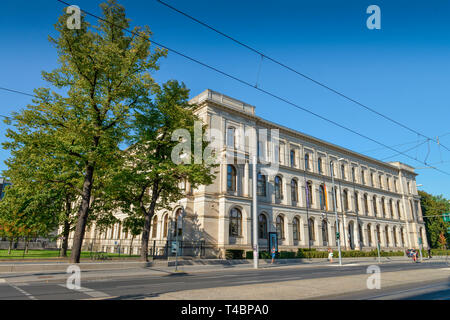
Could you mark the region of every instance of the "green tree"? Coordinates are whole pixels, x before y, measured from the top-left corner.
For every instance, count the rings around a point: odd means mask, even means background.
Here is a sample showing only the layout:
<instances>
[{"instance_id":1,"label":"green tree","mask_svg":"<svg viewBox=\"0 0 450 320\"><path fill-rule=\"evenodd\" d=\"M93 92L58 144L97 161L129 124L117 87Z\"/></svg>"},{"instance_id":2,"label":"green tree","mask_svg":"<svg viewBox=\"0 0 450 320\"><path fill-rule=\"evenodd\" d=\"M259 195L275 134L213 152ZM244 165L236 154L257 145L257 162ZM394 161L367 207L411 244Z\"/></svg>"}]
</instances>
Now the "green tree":
<instances>
[{"instance_id":1,"label":"green tree","mask_svg":"<svg viewBox=\"0 0 450 320\"><path fill-rule=\"evenodd\" d=\"M78 206L71 261L79 264L82 245L92 203L102 197L102 192L96 192L103 184L102 180L108 173L119 157L120 147L129 133L131 116L134 109L149 103L149 95L157 88L149 72L158 69L158 59L166 55L166 51L157 49L151 52L149 38L151 33L148 27L134 29L134 35L126 36L122 28L129 28L129 21L125 16L125 9L113 0L109 0L106 4L101 4L104 20L98 20L98 26L92 26L82 17L81 29L68 29L66 24L69 16L66 12L60 17L55 27L59 34L58 39L49 38L56 47L59 58L59 67L50 73L43 72L43 77L49 84L66 93L67 97L44 88L35 90L36 100L19 114L14 115L13 123L17 131L9 130L8 135L13 140L24 131L33 132L47 136L51 135L52 139L35 140L30 151L45 148L49 153L48 162L53 157L66 164L75 162L81 177L77 185L74 197Z\"/></svg>"},{"instance_id":2,"label":"green tree","mask_svg":"<svg viewBox=\"0 0 450 320\"><path fill-rule=\"evenodd\" d=\"M3 199L0 203L0 222L3 227L5 235L9 238L10 244L15 240L24 239L26 246L26 250L30 239L40 237L49 237L58 225L58 214L61 210L62 203L60 194L38 183L33 183L28 185L13 185L8 188Z\"/></svg>"},{"instance_id":3,"label":"green tree","mask_svg":"<svg viewBox=\"0 0 450 320\"><path fill-rule=\"evenodd\" d=\"M146 220L141 217L137 216L129 216L124 219L123 224L123 228L124 232L128 233L131 235L131 239L129 251L129 255L132 255L133 242L135 238L141 234L142 234L143 229L145 221Z\"/></svg>"},{"instance_id":4,"label":"green tree","mask_svg":"<svg viewBox=\"0 0 450 320\"><path fill-rule=\"evenodd\" d=\"M215 167L211 157L205 161L195 158L194 152L185 151L185 159L181 163L172 159L173 153L180 141L173 138L174 132L179 129L185 130L190 141L185 142L189 149L194 150L197 146L201 151L201 155L205 154L207 146L202 142L206 128L194 113L195 105L188 104L189 91L184 85L174 81L170 81L157 90L153 102L140 107L133 124L134 128L130 146L126 151L122 159L123 163L120 170L113 180L112 186L116 186L116 199L123 212L131 216L143 219L144 223L142 230L141 257L142 261L148 261L148 244L152 218L157 210L170 208L177 201L185 196L184 190L180 189L179 185L181 181L189 181L192 188L212 183L214 176L211 168Z\"/></svg>"},{"instance_id":5,"label":"green tree","mask_svg":"<svg viewBox=\"0 0 450 320\"><path fill-rule=\"evenodd\" d=\"M436 196L427 193L419 190L419 194L421 198L421 203L423 215L428 217L424 218L425 222L426 230L429 243L432 248L440 248L441 246L440 236L443 234L447 242L450 240L447 231L447 227L449 227L450 223L443 221L442 213L450 212L450 205L449 200L444 198L442 195Z\"/></svg>"}]
</instances>

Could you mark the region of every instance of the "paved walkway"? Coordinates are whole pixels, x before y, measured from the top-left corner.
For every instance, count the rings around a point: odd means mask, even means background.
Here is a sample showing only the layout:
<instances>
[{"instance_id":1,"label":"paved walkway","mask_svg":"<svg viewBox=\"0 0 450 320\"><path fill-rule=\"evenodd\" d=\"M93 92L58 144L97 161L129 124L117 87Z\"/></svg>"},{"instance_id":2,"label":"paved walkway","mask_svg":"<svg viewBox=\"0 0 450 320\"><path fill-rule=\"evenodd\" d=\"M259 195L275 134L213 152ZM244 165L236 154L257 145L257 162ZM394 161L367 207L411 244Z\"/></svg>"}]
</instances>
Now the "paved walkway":
<instances>
[{"instance_id":1,"label":"paved walkway","mask_svg":"<svg viewBox=\"0 0 450 320\"><path fill-rule=\"evenodd\" d=\"M286 300L309 299L317 299L326 296L335 296L334 299L342 294L368 291L367 283L368 279L371 274L346 276L286 281L268 284L257 284L222 287L180 291L162 294L156 297L145 298L147 300L257 300ZM405 284L409 284L413 281L417 283L434 281L438 280L444 283L449 281L450 273L450 267L431 270L415 270L396 272L387 272L381 273L380 279L381 289L388 288Z\"/></svg>"}]
</instances>

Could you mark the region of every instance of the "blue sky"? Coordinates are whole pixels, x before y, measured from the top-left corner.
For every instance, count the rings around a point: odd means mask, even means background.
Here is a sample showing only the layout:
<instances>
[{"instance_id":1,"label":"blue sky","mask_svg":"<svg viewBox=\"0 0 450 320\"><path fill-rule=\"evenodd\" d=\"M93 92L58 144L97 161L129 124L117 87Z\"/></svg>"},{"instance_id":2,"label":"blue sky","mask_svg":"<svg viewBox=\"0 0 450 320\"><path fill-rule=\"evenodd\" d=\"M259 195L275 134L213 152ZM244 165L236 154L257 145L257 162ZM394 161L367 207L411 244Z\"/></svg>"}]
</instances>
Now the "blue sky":
<instances>
[{"instance_id":1,"label":"blue sky","mask_svg":"<svg viewBox=\"0 0 450 320\"><path fill-rule=\"evenodd\" d=\"M335 1L331 0L299 1L234 0L196 1L166 0L172 5L329 86L344 93L430 137L440 136L441 142L450 148L450 89L450 44L448 40L450 3L445 1ZM420 189L450 198L450 177L431 169L419 169L425 166L362 138L324 122L310 115L176 55L169 53L168 58L161 61L161 70L154 74L156 80L160 82L175 79L185 82L193 96L208 88L221 92L256 106L256 113L266 119L370 156L388 161L401 161L418 168L417 184L424 184ZM47 37L56 34L53 26L65 6L55 0L38 0L19 6L17 1L3 0L0 16L0 27L2 31L2 49L0 53L0 86L27 92L46 85L41 76L41 70L49 71L56 67L57 55ZM259 56L174 12L155 1L121 0L133 25L149 25L154 34L154 40L252 83L256 83L260 61ZM425 139L397 126L264 59L257 84L263 88L379 141L403 151L412 148ZM407 153L414 158L430 163L450 173L450 152L433 143L425 144ZM32 98L0 91L0 114L7 115L26 106ZM367 6L377 4L381 9L381 30L369 30L366 26ZM96 14L100 13L97 0L77 0L70 3ZM0 171L6 168L3 162L9 155L2 149L0 156ZM5 124L0 124L0 142L4 142ZM93 18L87 17L91 24L95 22Z\"/></svg>"}]
</instances>

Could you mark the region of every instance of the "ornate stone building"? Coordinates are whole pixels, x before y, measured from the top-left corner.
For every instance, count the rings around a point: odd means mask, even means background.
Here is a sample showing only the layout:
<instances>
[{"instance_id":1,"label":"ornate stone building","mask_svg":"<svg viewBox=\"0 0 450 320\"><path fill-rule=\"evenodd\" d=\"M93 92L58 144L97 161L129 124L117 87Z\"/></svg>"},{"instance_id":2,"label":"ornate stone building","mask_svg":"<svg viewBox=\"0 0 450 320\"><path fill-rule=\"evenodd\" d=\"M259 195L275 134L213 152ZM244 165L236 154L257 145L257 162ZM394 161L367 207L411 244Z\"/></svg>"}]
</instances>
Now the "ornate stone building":
<instances>
[{"instance_id":1,"label":"ornate stone building","mask_svg":"<svg viewBox=\"0 0 450 320\"><path fill-rule=\"evenodd\" d=\"M259 245L262 250L267 249L269 233L277 232L279 250L295 251L299 248L316 248L320 250L336 247L336 226L334 205L335 199L339 220L341 245L344 250L374 250L379 239L382 251L395 251L419 247L420 241L426 249L428 245L416 185L414 168L399 162L383 162L265 120L255 115L255 107L211 90L207 90L191 100L198 105L197 113L208 126L220 133L222 147L217 154L220 162L214 183L194 190L187 183L180 186L186 190L186 198L174 204L172 212L161 211L154 217L151 234L155 250L168 250L164 245L174 238L174 224L176 213L184 212L182 238L183 242L202 242L203 255L223 257L225 249L237 249L252 250L252 165L249 158L247 133L252 130L279 129L279 140L275 150L269 142L258 141L258 155L268 160L277 162L278 170L275 174L266 176L261 173L257 175ZM130 236L123 233L118 225L100 237L103 249L108 251L119 239L126 254ZM95 230L87 232L87 239L96 237ZM234 160L226 162L226 153L233 154ZM335 184L333 189L331 169L334 171ZM138 254L139 238L133 251Z\"/></svg>"}]
</instances>

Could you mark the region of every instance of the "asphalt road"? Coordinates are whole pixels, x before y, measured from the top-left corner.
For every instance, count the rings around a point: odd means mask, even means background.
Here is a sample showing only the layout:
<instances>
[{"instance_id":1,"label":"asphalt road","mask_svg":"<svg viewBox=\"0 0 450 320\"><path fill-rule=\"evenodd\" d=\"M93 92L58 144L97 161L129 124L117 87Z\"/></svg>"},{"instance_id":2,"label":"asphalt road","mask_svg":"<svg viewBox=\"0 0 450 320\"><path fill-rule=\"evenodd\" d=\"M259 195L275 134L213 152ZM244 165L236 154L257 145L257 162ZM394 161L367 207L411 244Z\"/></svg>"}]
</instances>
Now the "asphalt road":
<instances>
[{"instance_id":1,"label":"asphalt road","mask_svg":"<svg viewBox=\"0 0 450 320\"><path fill-rule=\"evenodd\" d=\"M313 266L305 268L271 266L258 270L236 270L232 268L222 270L191 274L177 274L161 276L145 276L110 279L81 281L81 292L67 289L64 282L56 283L35 282L10 284L6 283L0 283L0 300L67 300L97 298L103 298L133 300L156 296L166 293L184 290L197 289L265 283L269 285L275 282L362 274L366 274L367 266L355 264L341 267L335 266ZM420 283L414 283L413 278L411 284L388 289L360 292L345 295L324 297L328 299L445 299L450 299L450 280L445 283L440 282ZM389 272L405 270L442 268L449 267L443 262L430 262L428 263L392 263L380 265L381 272Z\"/></svg>"}]
</instances>

